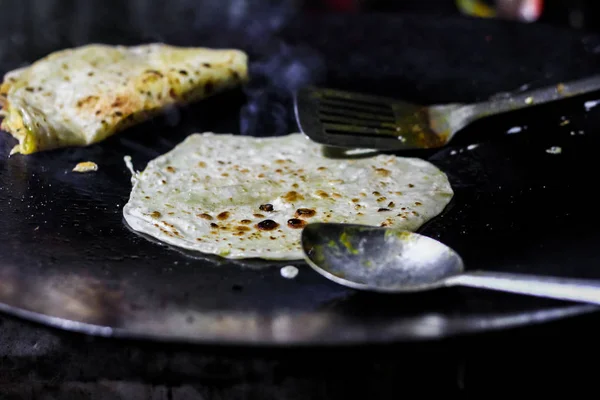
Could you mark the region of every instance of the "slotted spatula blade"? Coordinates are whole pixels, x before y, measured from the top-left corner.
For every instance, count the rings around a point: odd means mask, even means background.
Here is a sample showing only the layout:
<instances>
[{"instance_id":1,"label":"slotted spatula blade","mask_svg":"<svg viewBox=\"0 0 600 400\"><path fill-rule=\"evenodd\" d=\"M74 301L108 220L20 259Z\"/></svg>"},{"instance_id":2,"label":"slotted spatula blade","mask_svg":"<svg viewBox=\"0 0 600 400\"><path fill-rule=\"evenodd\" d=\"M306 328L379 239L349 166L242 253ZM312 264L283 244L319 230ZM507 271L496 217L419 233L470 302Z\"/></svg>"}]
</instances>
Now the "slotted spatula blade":
<instances>
[{"instance_id":1,"label":"slotted spatula blade","mask_svg":"<svg viewBox=\"0 0 600 400\"><path fill-rule=\"evenodd\" d=\"M600 74L589 77L533 90L498 94L486 101L470 104L457 103L425 106L396 99L326 88L306 87L298 91L295 96L295 109L297 122L302 132L315 142L328 146L346 148L361 148L392 151L399 150L426 149L441 147L447 144L456 133L475 120L480 118L550 102L573 96L600 90Z\"/></svg>"},{"instance_id":2,"label":"slotted spatula blade","mask_svg":"<svg viewBox=\"0 0 600 400\"><path fill-rule=\"evenodd\" d=\"M325 88L306 87L297 92L295 100L297 121L302 131L315 142L329 146L351 148L366 148L396 150L421 149L441 146L445 144L448 127L444 124L437 123L438 127L433 126L429 108L422 106L389 98Z\"/></svg>"}]
</instances>

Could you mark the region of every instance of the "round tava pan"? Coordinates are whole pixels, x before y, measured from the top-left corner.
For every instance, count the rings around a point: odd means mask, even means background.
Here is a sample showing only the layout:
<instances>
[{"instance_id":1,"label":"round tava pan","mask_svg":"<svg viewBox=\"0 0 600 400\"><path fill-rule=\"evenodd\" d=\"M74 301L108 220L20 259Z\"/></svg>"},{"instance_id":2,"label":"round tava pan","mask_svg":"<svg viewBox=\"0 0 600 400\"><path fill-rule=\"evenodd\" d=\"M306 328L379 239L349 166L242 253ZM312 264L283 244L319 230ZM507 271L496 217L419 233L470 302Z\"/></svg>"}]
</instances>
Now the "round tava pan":
<instances>
[{"instance_id":1,"label":"round tava pan","mask_svg":"<svg viewBox=\"0 0 600 400\"><path fill-rule=\"evenodd\" d=\"M124 21L90 22L85 37L74 36L67 23L53 27L63 33L43 40L34 28L4 33L19 36L0 56L4 72L58 49L91 42L129 44L158 40L174 44L239 47L250 54L252 82L248 86L169 113L88 148L64 149L28 156L7 156L15 141L3 132L0 145L0 310L45 324L98 335L196 343L294 345L369 343L428 339L537 323L596 311L594 306L459 288L414 295L378 295L356 292L325 280L301 261L296 279L282 279L279 268L290 263L235 262L183 252L142 237L125 227L121 213L130 193L131 181L122 157L131 155L135 168L141 171L149 160L169 150L191 133L206 131L266 136L296 132L290 93L304 84L317 84L432 103L479 100L498 92L555 83L598 71L599 38L543 25L525 25L491 20L381 15L301 17L282 15L267 23L249 21L200 28L191 21L152 20L152 33ZM598 202L593 193L597 182L600 111L591 95L526 111L479 121L458 135L448 148L414 155L428 159L448 173L456 195L446 211L420 230L456 248L470 268L600 279L599 224ZM75 174L70 171L77 162L89 160L100 165L96 173ZM553 145L562 148L560 155L546 152Z\"/></svg>"}]
</instances>

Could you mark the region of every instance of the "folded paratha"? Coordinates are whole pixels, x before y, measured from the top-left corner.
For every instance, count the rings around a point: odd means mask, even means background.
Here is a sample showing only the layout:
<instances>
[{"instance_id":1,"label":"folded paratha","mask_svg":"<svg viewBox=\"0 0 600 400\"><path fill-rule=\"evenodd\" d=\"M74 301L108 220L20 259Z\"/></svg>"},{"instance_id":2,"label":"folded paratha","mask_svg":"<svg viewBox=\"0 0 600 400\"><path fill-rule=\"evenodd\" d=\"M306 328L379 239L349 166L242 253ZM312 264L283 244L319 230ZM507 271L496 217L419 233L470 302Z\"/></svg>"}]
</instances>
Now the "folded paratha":
<instances>
[{"instance_id":1,"label":"folded paratha","mask_svg":"<svg viewBox=\"0 0 600 400\"><path fill-rule=\"evenodd\" d=\"M186 48L157 43L129 47L94 44L55 52L26 67L7 72L0 88L0 102L4 119L0 127L20 141L10 152L26 154L68 146L84 146L99 142L131 125L145 120L171 105L179 105L202 99L221 91L232 88L243 83L248 79L247 56L243 51L233 49Z\"/></svg>"}]
</instances>

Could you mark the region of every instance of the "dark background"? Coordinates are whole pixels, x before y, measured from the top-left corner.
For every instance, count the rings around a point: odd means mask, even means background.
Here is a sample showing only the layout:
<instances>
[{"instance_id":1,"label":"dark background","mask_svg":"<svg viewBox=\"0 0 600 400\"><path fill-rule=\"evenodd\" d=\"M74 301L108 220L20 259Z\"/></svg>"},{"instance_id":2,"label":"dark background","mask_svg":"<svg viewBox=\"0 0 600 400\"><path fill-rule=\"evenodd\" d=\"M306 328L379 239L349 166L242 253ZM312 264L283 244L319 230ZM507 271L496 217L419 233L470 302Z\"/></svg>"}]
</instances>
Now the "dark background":
<instances>
[{"instance_id":1,"label":"dark background","mask_svg":"<svg viewBox=\"0 0 600 400\"><path fill-rule=\"evenodd\" d=\"M566 386L573 390L595 386L594 365L597 354L597 315L588 315L571 320L522 329L424 343L331 350L283 350L195 347L105 340L53 330L5 317L0 324L0 398L88 398L159 399L208 398L305 399L346 398L352 394L368 398L400 397L408 390L453 392L468 389L485 391L516 390L521 384L537 391ZM107 37L116 42L131 43L141 40L163 40L162 26L170 26L182 44L201 42L204 38L185 34L200 26L211 33L244 27L248 37L235 39L241 41L261 40L285 25L290 18L304 10L315 13L334 9L341 13L382 10L388 13L416 12L455 15L459 14L451 1L362 2L358 8L340 8L332 3L319 5L292 1L211 0L193 1L117 1L4 0L0 17L0 65L3 71L44 55L65 45L77 45ZM594 32L598 29L594 2L548 2L540 23ZM316 68L299 75L298 84L319 76L318 62L312 63L311 53L300 50L292 55L302 60L299 65L312 65ZM478 92L476 83L469 83L462 92L466 99L475 97ZM490 78L481 80L489 93L502 88ZM212 34L213 43L228 43L228 37ZM574 26L571 13L583 13L585 18ZM255 104L260 104L260 95L255 93ZM535 76L536 70L522 74ZM425 88L435 93L434 85Z\"/></svg>"}]
</instances>

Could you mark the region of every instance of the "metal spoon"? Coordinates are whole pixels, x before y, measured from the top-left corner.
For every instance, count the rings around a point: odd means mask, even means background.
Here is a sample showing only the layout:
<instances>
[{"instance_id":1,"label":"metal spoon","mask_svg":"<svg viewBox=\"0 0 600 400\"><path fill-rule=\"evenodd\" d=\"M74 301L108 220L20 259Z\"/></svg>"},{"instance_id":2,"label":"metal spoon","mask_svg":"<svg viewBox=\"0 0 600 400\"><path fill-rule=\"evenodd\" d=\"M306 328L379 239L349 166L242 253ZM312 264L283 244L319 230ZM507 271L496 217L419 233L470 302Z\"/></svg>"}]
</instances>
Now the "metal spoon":
<instances>
[{"instance_id":1,"label":"metal spoon","mask_svg":"<svg viewBox=\"0 0 600 400\"><path fill-rule=\"evenodd\" d=\"M391 229L348 224L322 223L308 224L303 230L301 240L305 259L312 268L327 278L342 285L357 289L370 291L392 293L416 292L451 286L466 286L564 300L600 304L600 281L484 271L465 271L462 259L453 249L434 239L415 233Z\"/></svg>"}]
</instances>

